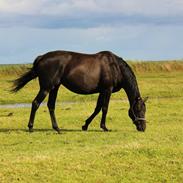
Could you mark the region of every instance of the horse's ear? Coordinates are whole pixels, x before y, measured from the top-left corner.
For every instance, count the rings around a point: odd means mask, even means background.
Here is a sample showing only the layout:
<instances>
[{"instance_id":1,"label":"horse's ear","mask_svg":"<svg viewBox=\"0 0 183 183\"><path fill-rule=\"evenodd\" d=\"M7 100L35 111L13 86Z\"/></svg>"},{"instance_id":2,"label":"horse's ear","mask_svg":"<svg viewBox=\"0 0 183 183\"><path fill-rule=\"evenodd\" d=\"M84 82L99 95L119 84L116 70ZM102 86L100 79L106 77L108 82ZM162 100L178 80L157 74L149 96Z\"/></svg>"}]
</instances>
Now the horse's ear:
<instances>
[{"instance_id":1,"label":"horse's ear","mask_svg":"<svg viewBox=\"0 0 183 183\"><path fill-rule=\"evenodd\" d=\"M146 97L143 99L144 103L147 102L147 101L149 97Z\"/></svg>"}]
</instances>

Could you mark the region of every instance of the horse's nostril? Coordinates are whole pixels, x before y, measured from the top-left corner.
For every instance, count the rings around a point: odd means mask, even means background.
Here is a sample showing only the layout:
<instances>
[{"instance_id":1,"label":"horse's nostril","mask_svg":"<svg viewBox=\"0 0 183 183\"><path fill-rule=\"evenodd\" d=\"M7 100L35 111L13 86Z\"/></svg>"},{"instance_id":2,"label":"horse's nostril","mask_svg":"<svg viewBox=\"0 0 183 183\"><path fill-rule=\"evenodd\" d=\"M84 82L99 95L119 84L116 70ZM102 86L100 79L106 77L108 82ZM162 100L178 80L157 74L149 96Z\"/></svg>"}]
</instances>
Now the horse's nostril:
<instances>
[{"instance_id":1,"label":"horse's nostril","mask_svg":"<svg viewBox=\"0 0 183 183\"><path fill-rule=\"evenodd\" d=\"M138 125L137 127L136 125L136 129L139 131L144 132L146 128L146 127L142 125Z\"/></svg>"}]
</instances>

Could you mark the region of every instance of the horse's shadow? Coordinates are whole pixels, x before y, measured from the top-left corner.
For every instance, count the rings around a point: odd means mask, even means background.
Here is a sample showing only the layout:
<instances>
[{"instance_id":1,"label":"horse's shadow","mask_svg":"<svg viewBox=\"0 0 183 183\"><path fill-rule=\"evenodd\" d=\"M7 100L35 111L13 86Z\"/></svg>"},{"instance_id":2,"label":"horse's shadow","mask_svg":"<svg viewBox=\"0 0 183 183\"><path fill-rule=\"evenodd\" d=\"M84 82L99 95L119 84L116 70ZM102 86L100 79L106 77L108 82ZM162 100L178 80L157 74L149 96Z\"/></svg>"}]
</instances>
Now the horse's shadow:
<instances>
[{"instance_id":1,"label":"horse's shadow","mask_svg":"<svg viewBox=\"0 0 183 183\"><path fill-rule=\"evenodd\" d=\"M24 129L17 129L5 128L1 128L0 131L0 133L4 133L17 132L26 132L28 130Z\"/></svg>"},{"instance_id":2,"label":"horse's shadow","mask_svg":"<svg viewBox=\"0 0 183 183\"><path fill-rule=\"evenodd\" d=\"M43 129L35 128L33 132L29 132L29 130L28 129L24 129L20 128L19 129L15 128L11 129L12 128L2 128L1 130L0 128L0 133L5 133L18 132L16 133L21 132L31 133L44 132L50 132L57 133L56 131L50 128L51 129L45 128L47 129ZM97 130L98 129L93 129L85 131L84 131L80 129L61 129L61 134L66 132L81 132L86 133L99 132L103 132L104 134L104 131L99 129ZM117 132L117 130L110 130L106 133L111 132Z\"/></svg>"}]
</instances>

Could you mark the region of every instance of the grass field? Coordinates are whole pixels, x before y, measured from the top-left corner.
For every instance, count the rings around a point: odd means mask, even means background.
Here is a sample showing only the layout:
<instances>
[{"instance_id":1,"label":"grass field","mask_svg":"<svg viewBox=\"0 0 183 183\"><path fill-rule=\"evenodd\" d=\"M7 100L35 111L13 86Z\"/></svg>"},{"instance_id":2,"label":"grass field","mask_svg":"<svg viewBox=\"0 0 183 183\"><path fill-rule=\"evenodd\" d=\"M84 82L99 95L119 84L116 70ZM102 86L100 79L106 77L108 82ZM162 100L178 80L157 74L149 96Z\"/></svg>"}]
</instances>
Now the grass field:
<instances>
[{"instance_id":1,"label":"grass field","mask_svg":"<svg viewBox=\"0 0 183 183\"><path fill-rule=\"evenodd\" d=\"M114 182L125 183L182 183L183 177L183 94L183 62L174 63L176 62L150 63L130 63L136 72L140 89L143 96L149 96L149 100L147 103L147 129L145 133L141 133L136 131L127 114L129 106L123 91L113 95L110 104L107 119L107 125L112 131L106 133L101 131L99 127L100 115L92 123L87 132L80 131L85 119L92 113L95 106L96 95L92 96L86 96L76 95L63 88L59 92L57 107L56 112L59 125L63 130L61 134L58 134L51 129L51 124L49 115L46 106L41 106L37 113L35 124L35 131L31 134L27 132L27 124L30 112L30 108L14 108L3 106L0 107L0 182L4 183L11 182L64 182L73 183L77 182L102 183ZM37 79L29 84L18 94L10 94L8 91L11 85L10 81L25 69L24 66L2 66L0 69L0 104L21 103L30 103L38 91Z\"/></svg>"}]
</instances>

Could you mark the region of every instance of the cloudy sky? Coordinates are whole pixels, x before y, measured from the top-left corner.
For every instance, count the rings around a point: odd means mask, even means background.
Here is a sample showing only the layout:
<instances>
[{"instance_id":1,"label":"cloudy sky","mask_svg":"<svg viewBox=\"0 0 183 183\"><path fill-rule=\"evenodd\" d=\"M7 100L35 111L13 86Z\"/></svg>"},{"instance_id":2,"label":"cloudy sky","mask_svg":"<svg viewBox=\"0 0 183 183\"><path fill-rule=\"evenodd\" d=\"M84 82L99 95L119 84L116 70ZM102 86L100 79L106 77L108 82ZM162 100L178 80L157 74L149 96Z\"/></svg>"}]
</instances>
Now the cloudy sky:
<instances>
[{"instance_id":1,"label":"cloudy sky","mask_svg":"<svg viewBox=\"0 0 183 183\"><path fill-rule=\"evenodd\" d=\"M0 64L7 63L32 63L36 56L52 50L69 50L90 53L94 53L103 50L108 50L112 51L125 59L146 60L183 59L183 0L0 0Z\"/></svg>"}]
</instances>

